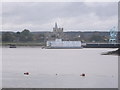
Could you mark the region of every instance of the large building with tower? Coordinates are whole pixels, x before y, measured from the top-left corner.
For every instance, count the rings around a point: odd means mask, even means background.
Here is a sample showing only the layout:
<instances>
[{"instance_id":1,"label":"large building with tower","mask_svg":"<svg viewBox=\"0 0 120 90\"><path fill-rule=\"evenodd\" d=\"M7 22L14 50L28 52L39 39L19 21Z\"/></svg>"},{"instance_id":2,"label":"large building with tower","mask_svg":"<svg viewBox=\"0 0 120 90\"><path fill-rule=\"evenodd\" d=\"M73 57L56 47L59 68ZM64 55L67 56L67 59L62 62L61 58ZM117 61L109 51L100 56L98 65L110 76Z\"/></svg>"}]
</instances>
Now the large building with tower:
<instances>
[{"instance_id":1,"label":"large building with tower","mask_svg":"<svg viewBox=\"0 0 120 90\"><path fill-rule=\"evenodd\" d=\"M51 34L51 38L53 35L54 40L50 40L50 37L47 41L46 44L47 48L81 48L81 41L63 41L64 35L63 28L59 28L57 25L57 23L55 23L55 27L53 28L53 32Z\"/></svg>"},{"instance_id":2,"label":"large building with tower","mask_svg":"<svg viewBox=\"0 0 120 90\"><path fill-rule=\"evenodd\" d=\"M46 40L48 41L49 40L62 39L64 38L64 35L63 28L58 27L57 23L56 22L54 28L53 26L53 31L51 32L46 33Z\"/></svg>"},{"instance_id":3,"label":"large building with tower","mask_svg":"<svg viewBox=\"0 0 120 90\"><path fill-rule=\"evenodd\" d=\"M63 28L59 28L57 25L57 23L55 23L55 27L53 29L53 36L54 34L56 38L61 39L63 38L64 33L63 32Z\"/></svg>"}]
</instances>

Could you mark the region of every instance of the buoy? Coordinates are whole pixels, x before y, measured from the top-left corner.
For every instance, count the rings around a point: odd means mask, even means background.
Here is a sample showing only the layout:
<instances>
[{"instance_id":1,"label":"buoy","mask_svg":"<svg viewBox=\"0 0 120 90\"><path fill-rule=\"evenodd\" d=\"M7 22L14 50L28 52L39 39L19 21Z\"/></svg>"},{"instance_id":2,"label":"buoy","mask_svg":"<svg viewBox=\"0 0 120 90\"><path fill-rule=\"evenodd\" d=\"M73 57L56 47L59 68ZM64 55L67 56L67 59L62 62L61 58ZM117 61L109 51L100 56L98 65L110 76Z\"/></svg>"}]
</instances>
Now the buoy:
<instances>
[{"instance_id":1,"label":"buoy","mask_svg":"<svg viewBox=\"0 0 120 90\"><path fill-rule=\"evenodd\" d=\"M24 75L29 75L29 72L25 72Z\"/></svg>"},{"instance_id":2,"label":"buoy","mask_svg":"<svg viewBox=\"0 0 120 90\"><path fill-rule=\"evenodd\" d=\"M85 74L83 73L79 76L85 76Z\"/></svg>"}]
</instances>

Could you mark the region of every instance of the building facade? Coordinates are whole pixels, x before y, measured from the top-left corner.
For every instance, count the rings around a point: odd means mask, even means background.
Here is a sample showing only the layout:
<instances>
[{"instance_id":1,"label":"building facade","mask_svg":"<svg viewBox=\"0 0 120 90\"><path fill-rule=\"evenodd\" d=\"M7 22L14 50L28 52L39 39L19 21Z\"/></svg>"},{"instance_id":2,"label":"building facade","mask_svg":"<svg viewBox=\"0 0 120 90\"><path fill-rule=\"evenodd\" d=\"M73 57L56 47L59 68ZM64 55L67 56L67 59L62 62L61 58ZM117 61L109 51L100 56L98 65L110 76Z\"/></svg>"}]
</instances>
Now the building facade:
<instances>
[{"instance_id":1,"label":"building facade","mask_svg":"<svg viewBox=\"0 0 120 90\"><path fill-rule=\"evenodd\" d=\"M62 39L64 38L64 35L63 28L59 28L56 22L54 28L53 26L53 31L51 32L46 33L46 40L48 41L49 40Z\"/></svg>"}]
</instances>

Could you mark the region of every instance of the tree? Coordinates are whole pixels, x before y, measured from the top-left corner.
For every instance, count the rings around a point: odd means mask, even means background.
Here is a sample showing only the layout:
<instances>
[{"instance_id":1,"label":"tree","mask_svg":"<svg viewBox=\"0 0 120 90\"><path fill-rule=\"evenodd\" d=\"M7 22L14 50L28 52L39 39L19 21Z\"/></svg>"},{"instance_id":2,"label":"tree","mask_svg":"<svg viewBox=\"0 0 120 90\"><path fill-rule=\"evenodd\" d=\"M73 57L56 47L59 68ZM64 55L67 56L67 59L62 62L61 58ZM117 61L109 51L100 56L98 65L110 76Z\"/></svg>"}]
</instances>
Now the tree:
<instances>
[{"instance_id":1,"label":"tree","mask_svg":"<svg viewBox=\"0 0 120 90\"><path fill-rule=\"evenodd\" d=\"M100 42L104 41L104 38L102 36L96 35L92 35L94 36L90 36L92 37L88 40L96 42Z\"/></svg>"},{"instance_id":2,"label":"tree","mask_svg":"<svg viewBox=\"0 0 120 90\"><path fill-rule=\"evenodd\" d=\"M40 42L44 42L45 38L45 35L43 34L38 34L33 36L34 41Z\"/></svg>"},{"instance_id":3,"label":"tree","mask_svg":"<svg viewBox=\"0 0 120 90\"><path fill-rule=\"evenodd\" d=\"M8 32L6 32L2 34L2 41L5 42L13 42L15 39L14 33Z\"/></svg>"},{"instance_id":4,"label":"tree","mask_svg":"<svg viewBox=\"0 0 120 90\"><path fill-rule=\"evenodd\" d=\"M16 42L19 42L20 40L20 35L21 33L20 32L16 32L15 34L16 40Z\"/></svg>"},{"instance_id":5,"label":"tree","mask_svg":"<svg viewBox=\"0 0 120 90\"><path fill-rule=\"evenodd\" d=\"M20 33L20 41L26 42L31 41L33 40L32 35L29 30L25 29Z\"/></svg>"}]
</instances>

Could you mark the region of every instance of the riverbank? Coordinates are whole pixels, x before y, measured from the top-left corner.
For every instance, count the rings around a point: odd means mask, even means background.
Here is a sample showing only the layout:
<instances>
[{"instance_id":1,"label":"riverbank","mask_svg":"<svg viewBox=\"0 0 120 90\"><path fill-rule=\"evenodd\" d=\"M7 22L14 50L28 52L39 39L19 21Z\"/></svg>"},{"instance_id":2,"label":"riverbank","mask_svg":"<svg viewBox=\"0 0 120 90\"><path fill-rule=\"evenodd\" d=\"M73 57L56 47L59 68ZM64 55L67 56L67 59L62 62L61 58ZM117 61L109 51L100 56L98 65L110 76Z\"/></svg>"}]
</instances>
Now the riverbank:
<instances>
[{"instance_id":1,"label":"riverbank","mask_svg":"<svg viewBox=\"0 0 120 90\"><path fill-rule=\"evenodd\" d=\"M6 46L15 45L16 47L19 46L42 46L40 47L45 46L45 43L38 43L34 42L36 43L23 42L17 43L12 43L7 42L3 43L0 43L0 46Z\"/></svg>"},{"instance_id":2,"label":"riverbank","mask_svg":"<svg viewBox=\"0 0 120 90\"><path fill-rule=\"evenodd\" d=\"M103 55L116 55L120 56L120 47L118 50L114 51L110 51L106 53L101 54Z\"/></svg>"}]
</instances>

